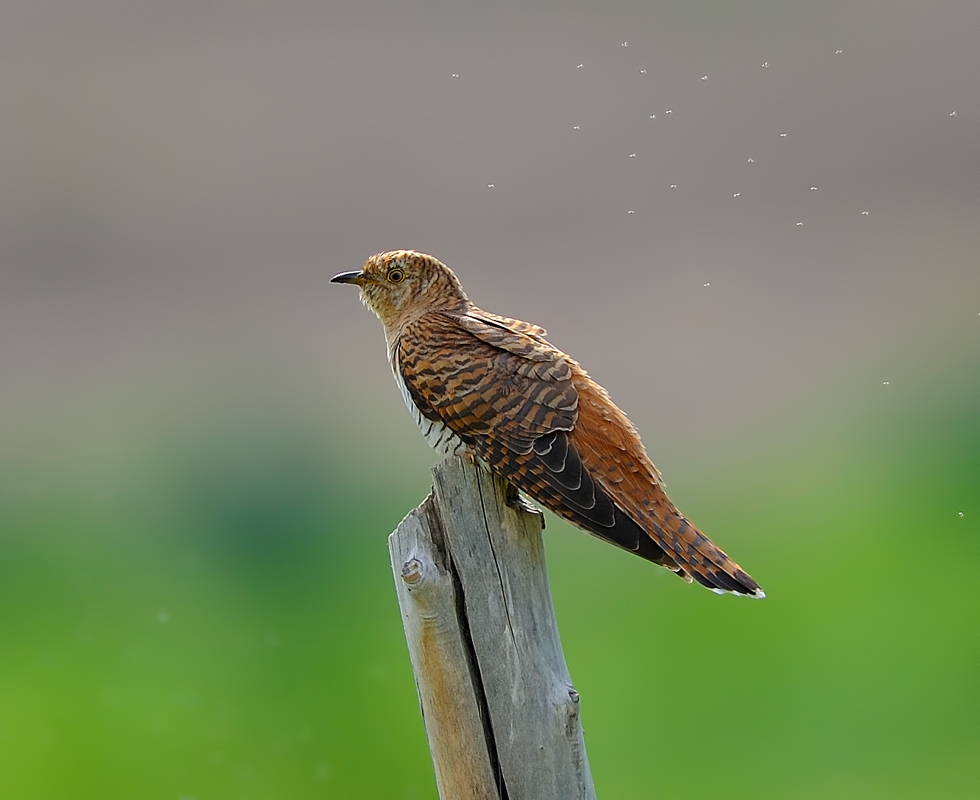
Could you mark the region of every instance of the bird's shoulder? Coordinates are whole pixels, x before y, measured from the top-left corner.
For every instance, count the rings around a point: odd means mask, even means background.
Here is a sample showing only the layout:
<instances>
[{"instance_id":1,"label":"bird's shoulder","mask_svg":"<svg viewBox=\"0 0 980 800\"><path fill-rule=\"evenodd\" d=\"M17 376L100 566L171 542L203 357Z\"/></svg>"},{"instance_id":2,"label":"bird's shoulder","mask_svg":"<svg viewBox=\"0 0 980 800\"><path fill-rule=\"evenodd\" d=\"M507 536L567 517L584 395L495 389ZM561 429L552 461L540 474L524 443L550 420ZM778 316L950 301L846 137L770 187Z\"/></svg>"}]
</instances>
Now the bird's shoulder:
<instances>
[{"instance_id":1,"label":"bird's shoulder","mask_svg":"<svg viewBox=\"0 0 980 800\"><path fill-rule=\"evenodd\" d=\"M556 429L571 430L577 413L578 393L573 383L573 364L560 351L529 333L511 328L499 319L487 319L475 314L439 311L425 314L404 330L398 343L396 367L410 396L423 415L447 424L459 435L488 434L511 447L527 450L534 438ZM511 321L515 326L528 324Z\"/></svg>"},{"instance_id":2,"label":"bird's shoulder","mask_svg":"<svg viewBox=\"0 0 980 800\"><path fill-rule=\"evenodd\" d=\"M519 357L519 362L510 359L513 367L522 361L531 362L516 367L523 373L543 380L563 382L571 380L574 368L578 366L572 359L545 339L545 330L537 325L489 313L474 307L459 311L435 311L424 314L403 330L399 339L399 350L403 356L410 354L435 358L452 354L452 363L463 364L467 358L499 361L503 353Z\"/></svg>"},{"instance_id":3,"label":"bird's shoulder","mask_svg":"<svg viewBox=\"0 0 980 800\"><path fill-rule=\"evenodd\" d=\"M471 324L480 324L497 329L506 330L516 334L527 336L537 341L548 344L546 340L547 332L544 328L535 324L491 313L476 307L471 307L467 312L467 316Z\"/></svg>"}]
</instances>

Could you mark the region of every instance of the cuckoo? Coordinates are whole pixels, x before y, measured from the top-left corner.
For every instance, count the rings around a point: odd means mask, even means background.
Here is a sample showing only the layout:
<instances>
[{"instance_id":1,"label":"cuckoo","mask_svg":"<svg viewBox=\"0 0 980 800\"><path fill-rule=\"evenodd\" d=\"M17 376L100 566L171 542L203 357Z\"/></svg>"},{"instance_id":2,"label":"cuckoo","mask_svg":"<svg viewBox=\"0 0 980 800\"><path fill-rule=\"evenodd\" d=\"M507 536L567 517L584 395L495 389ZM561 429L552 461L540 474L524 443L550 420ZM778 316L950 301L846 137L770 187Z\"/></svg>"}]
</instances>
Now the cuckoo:
<instances>
[{"instance_id":1,"label":"cuckoo","mask_svg":"<svg viewBox=\"0 0 980 800\"><path fill-rule=\"evenodd\" d=\"M536 325L486 312L470 302L453 270L432 256L407 249L372 255L361 270L336 274L331 282L357 285L364 304L383 322L390 364L404 400L427 442L441 454L466 455L502 477L513 487L583 530L717 592L761 598L765 596L757 582L680 513L665 492L661 474L650 459L633 424L577 362L545 340L546 331Z\"/></svg>"}]
</instances>

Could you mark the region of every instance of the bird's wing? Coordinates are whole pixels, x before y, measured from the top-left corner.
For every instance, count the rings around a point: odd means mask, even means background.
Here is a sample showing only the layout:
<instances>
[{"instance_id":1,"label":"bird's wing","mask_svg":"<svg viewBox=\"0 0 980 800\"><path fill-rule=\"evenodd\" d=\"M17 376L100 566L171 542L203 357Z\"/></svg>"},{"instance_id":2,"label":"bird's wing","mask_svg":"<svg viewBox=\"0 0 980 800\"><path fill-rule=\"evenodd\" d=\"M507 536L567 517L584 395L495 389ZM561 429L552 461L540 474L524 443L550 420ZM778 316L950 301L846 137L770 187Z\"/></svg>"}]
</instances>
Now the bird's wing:
<instances>
[{"instance_id":1,"label":"bird's wing","mask_svg":"<svg viewBox=\"0 0 980 800\"><path fill-rule=\"evenodd\" d=\"M401 335L398 345L399 367L411 397L424 416L446 425L465 442L473 446L483 438L520 455L531 452L537 439L556 430L571 431L577 416L578 396L572 384L572 369L559 351L528 336L460 314L433 312L425 315Z\"/></svg>"},{"instance_id":2,"label":"bird's wing","mask_svg":"<svg viewBox=\"0 0 980 800\"><path fill-rule=\"evenodd\" d=\"M647 454L633 425L607 394L576 362L548 343L539 327L473 309L467 314L428 313L403 333L398 346L399 369L411 398L424 416L447 426L489 466L543 505L594 535L718 591L763 596L758 584L677 510L664 491L661 476Z\"/></svg>"},{"instance_id":3,"label":"bird's wing","mask_svg":"<svg viewBox=\"0 0 980 800\"><path fill-rule=\"evenodd\" d=\"M427 313L402 333L397 352L399 369L409 395L424 417L446 425L495 471L554 512L607 541L674 570L678 566L602 486L574 444L574 431L579 414L579 395L575 378L579 365L542 339L522 329L527 323L497 318L486 320L474 315Z\"/></svg>"}]
</instances>

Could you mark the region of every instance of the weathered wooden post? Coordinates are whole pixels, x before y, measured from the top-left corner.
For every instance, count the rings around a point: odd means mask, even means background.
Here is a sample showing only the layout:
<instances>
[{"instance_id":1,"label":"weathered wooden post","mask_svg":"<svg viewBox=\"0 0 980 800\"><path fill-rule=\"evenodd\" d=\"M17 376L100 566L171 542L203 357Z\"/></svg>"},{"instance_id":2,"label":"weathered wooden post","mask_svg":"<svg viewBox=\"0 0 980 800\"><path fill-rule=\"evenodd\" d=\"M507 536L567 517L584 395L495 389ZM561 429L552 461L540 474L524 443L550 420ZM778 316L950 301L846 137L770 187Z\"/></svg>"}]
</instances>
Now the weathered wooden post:
<instances>
[{"instance_id":1,"label":"weathered wooden post","mask_svg":"<svg viewBox=\"0 0 980 800\"><path fill-rule=\"evenodd\" d=\"M545 567L541 515L507 506L505 484L486 471L459 458L449 458L433 467L434 491L389 537L389 548L401 611L441 799L446 800L586 800L595 798L579 716L579 697L572 686L562 651Z\"/></svg>"}]
</instances>

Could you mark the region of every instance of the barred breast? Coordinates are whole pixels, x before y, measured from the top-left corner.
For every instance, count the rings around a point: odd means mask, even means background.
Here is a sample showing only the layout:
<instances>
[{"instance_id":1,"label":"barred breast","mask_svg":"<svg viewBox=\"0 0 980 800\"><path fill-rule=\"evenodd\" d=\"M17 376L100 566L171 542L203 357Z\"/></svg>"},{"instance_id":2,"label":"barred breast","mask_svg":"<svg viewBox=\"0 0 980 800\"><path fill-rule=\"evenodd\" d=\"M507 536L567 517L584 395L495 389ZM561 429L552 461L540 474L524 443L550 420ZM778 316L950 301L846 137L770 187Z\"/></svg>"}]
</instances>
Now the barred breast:
<instances>
[{"instance_id":1,"label":"barred breast","mask_svg":"<svg viewBox=\"0 0 980 800\"><path fill-rule=\"evenodd\" d=\"M394 378L406 406L419 428L427 443L435 450L443 455L463 455L468 449L463 441L447 426L441 422L430 420L423 415L412 398L401 371L396 347L391 355L391 365Z\"/></svg>"}]
</instances>

